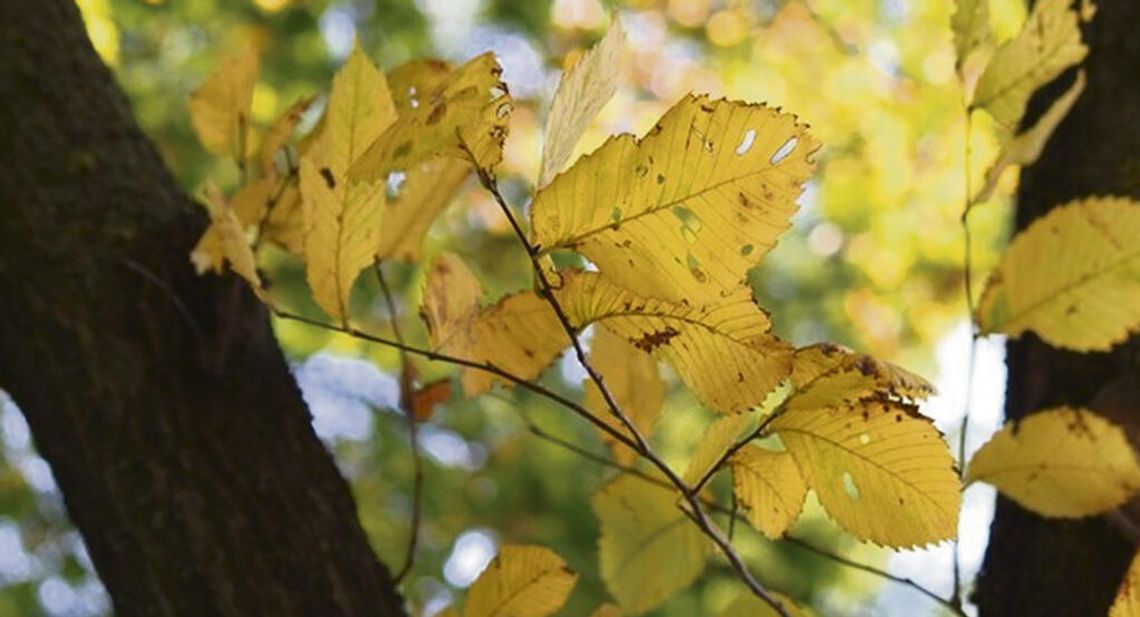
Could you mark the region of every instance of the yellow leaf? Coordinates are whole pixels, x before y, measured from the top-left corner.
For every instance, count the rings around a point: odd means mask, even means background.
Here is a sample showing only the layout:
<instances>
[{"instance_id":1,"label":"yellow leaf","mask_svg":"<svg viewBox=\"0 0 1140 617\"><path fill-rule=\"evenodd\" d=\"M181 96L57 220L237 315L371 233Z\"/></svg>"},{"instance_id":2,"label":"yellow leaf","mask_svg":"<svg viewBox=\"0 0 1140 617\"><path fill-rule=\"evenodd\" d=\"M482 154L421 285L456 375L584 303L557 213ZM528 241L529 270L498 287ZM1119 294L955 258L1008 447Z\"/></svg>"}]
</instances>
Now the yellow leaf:
<instances>
[{"instance_id":1,"label":"yellow leaf","mask_svg":"<svg viewBox=\"0 0 1140 617\"><path fill-rule=\"evenodd\" d=\"M954 42L956 54L956 66L960 69L972 54L985 48L992 44L992 33L989 23L989 0L957 0L955 13L951 16L951 25L954 35Z\"/></svg>"},{"instance_id":2,"label":"yellow leaf","mask_svg":"<svg viewBox=\"0 0 1140 617\"><path fill-rule=\"evenodd\" d=\"M614 334L604 327L597 327L594 332L590 347L590 363L602 375L605 385L623 411L644 436L650 436L665 401L665 385L659 374L656 360L633 347L623 338ZM632 438L628 431L611 412L593 380L585 379L584 384L584 406L600 419L618 431ZM616 461L623 464L632 464L638 456L604 431L600 436L609 446Z\"/></svg>"},{"instance_id":3,"label":"yellow leaf","mask_svg":"<svg viewBox=\"0 0 1140 617\"><path fill-rule=\"evenodd\" d=\"M853 403L874 396L885 396L906 401L922 400L935 393L934 386L923 378L903 368L833 343L817 343L797 350L793 363L791 381L795 391L786 404L789 409L833 406Z\"/></svg>"},{"instance_id":4,"label":"yellow leaf","mask_svg":"<svg viewBox=\"0 0 1140 617\"><path fill-rule=\"evenodd\" d=\"M1119 587L1114 601L1107 617L1140 617L1140 551L1134 558L1124 578Z\"/></svg>"},{"instance_id":5,"label":"yellow leaf","mask_svg":"<svg viewBox=\"0 0 1140 617\"><path fill-rule=\"evenodd\" d=\"M502 546L498 555L477 579L469 591L463 611L465 617L545 617L557 611L563 606L577 579L577 575L568 569L563 559L551 550L538 546Z\"/></svg>"},{"instance_id":6,"label":"yellow leaf","mask_svg":"<svg viewBox=\"0 0 1140 617\"><path fill-rule=\"evenodd\" d=\"M219 209L217 202L226 203L225 209L231 213L221 217L226 221L225 225L232 225L228 220L232 215L243 235L248 227L259 223L265 215L268 203L275 188L273 179L264 177L253 181L239 189L227 203L215 186L208 186L207 194L212 203L212 217ZM218 224L212 224L205 231L191 254L191 259L199 275L210 270L218 273L222 271L224 252Z\"/></svg>"},{"instance_id":7,"label":"yellow leaf","mask_svg":"<svg viewBox=\"0 0 1140 617\"><path fill-rule=\"evenodd\" d=\"M987 172L984 185L972 201L977 204L988 200L996 188L1004 170L1011 165L1025 166L1034 163L1040 155L1045 145L1059 124L1067 115L1085 87L1085 74L1082 69L1071 87L1049 107L1033 127L1016 136L1002 148L996 161Z\"/></svg>"},{"instance_id":8,"label":"yellow leaf","mask_svg":"<svg viewBox=\"0 0 1140 617\"><path fill-rule=\"evenodd\" d=\"M464 148L469 149L480 168L492 170L502 158L502 148L507 132L507 121L512 105L506 86L500 79L501 70L492 53L486 53L473 59L457 69L430 91L416 98L417 104L411 112L404 115L383 134L374 139L353 166L349 176L355 181L381 179L390 171L408 169L412 164L432 156L443 155L469 158Z\"/></svg>"},{"instance_id":9,"label":"yellow leaf","mask_svg":"<svg viewBox=\"0 0 1140 617\"><path fill-rule=\"evenodd\" d=\"M538 185L545 186L564 166L569 160L579 139L594 117L610 99L616 90L625 48L625 35L616 12L610 27L605 36L574 66L562 75L547 118L541 170Z\"/></svg>"},{"instance_id":10,"label":"yellow leaf","mask_svg":"<svg viewBox=\"0 0 1140 617\"><path fill-rule=\"evenodd\" d=\"M220 61L219 65L192 95L189 104L192 125L200 141L207 150L216 155L243 159L250 121L249 112L258 70L258 60L256 52L249 46Z\"/></svg>"},{"instance_id":11,"label":"yellow leaf","mask_svg":"<svg viewBox=\"0 0 1140 617\"><path fill-rule=\"evenodd\" d=\"M1013 39L1005 43L996 51L978 82L972 107L987 109L998 123L1012 129L1016 128L1034 91L1051 81L1067 68L1081 62L1087 54L1088 49L1081 41L1077 12L1069 8L1073 0L1039 0L1035 4L1020 33Z\"/></svg>"},{"instance_id":12,"label":"yellow leaf","mask_svg":"<svg viewBox=\"0 0 1140 617\"><path fill-rule=\"evenodd\" d=\"M1008 423L973 456L968 469L967 481L985 481L1024 507L1045 516L1075 518L1106 512L1123 504L1140 488L1140 472L1134 452L1122 430L1103 418L1086 410L1062 407L1033 414L1017 423Z\"/></svg>"},{"instance_id":13,"label":"yellow leaf","mask_svg":"<svg viewBox=\"0 0 1140 617\"><path fill-rule=\"evenodd\" d=\"M211 183L207 186L206 195L211 205L211 225L192 253L191 258L201 274L206 269L205 264L217 264L214 270L219 271L222 263L228 262L233 271L247 281L257 297L267 302L256 267L256 262L245 232L245 226L217 187Z\"/></svg>"},{"instance_id":14,"label":"yellow leaf","mask_svg":"<svg viewBox=\"0 0 1140 617\"><path fill-rule=\"evenodd\" d=\"M715 410L730 413L743 412L763 402L766 397L790 372L791 348L771 334L769 318L752 300L750 291L742 290L715 307L695 306L648 298L621 287L598 273L570 271L563 273L563 287L556 293L574 326L581 327L593 323L601 324L639 349L671 364L681 379L704 404Z\"/></svg>"},{"instance_id":15,"label":"yellow leaf","mask_svg":"<svg viewBox=\"0 0 1140 617\"><path fill-rule=\"evenodd\" d=\"M344 323L348 317L347 303L353 283L361 270L371 263L377 246L385 194L383 182L348 183L345 172L366 143L380 135L395 119L396 113L384 77L357 46L334 78L323 131L302 159L300 167L300 186L304 224L304 249L307 278L317 304L329 315Z\"/></svg>"},{"instance_id":16,"label":"yellow leaf","mask_svg":"<svg viewBox=\"0 0 1140 617\"><path fill-rule=\"evenodd\" d=\"M431 344L435 351L482 363L489 363L523 379L536 378L569 343L569 339L546 301L530 291L511 295L486 308L479 308L483 292L474 276L458 257L446 253L434 262L428 275L423 298L423 316L428 327ZM464 368L462 379L465 394L473 396L489 390L498 377L481 370Z\"/></svg>"},{"instance_id":17,"label":"yellow leaf","mask_svg":"<svg viewBox=\"0 0 1140 617\"><path fill-rule=\"evenodd\" d=\"M1094 197L1056 207L1015 237L997 269L993 273L979 302L977 320L983 333L1002 332L1016 337L1031 329L1051 345L1079 351L1107 350L1124 339L1140 325L1140 245L1140 203L1122 197Z\"/></svg>"},{"instance_id":18,"label":"yellow leaf","mask_svg":"<svg viewBox=\"0 0 1140 617\"><path fill-rule=\"evenodd\" d=\"M281 190L268 214L263 231L264 239L277 245L297 255L304 255L304 243L305 223L298 181L296 177L286 178L286 184Z\"/></svg>"},{"instance_id":19,"label":"yellow leaf","mask_svg":"<svg viewBox=\"0 0 1140 617\"><path fill-rule=\"evenodd\" d=\"M592 506L600 522L601 534L599 541L600 575L610 593L616 598L624 611L634 615L649 611L689 585L704 569L709 543L703 535L679 508L673 492L633 476L623 475L604 486L592 499Z\"/></svg>"},{"instance_id":20,"label":"yellow leaf","mask_svg":"<svg viewBox=\"0 0 1140 617\"><path fill-rule=\"evenodd\" d=\"M452 157L436 156L412 164L388 176L390 191L376 255L379 259L394 258L413 262L418 258L423 236L436 218L452 200L471 171L468 162ZM397 112L403 119L415 113L421 97L430 92L448 77L452 69L444 62L435 60L416 60L398 66L387 74Z\"/></svg>"},{"instance_id":21,"label":"yellow leaf","mask_svg":"<svg viewBox=\"0 0 1140 617\"><path fill-rule=\"evenodd\" d=\"M779 435L810 487L816 491L822 504L835 521L861 539L892 547L909 547L954 538L956 534L960 496L960 486L948 447L930 421L906 404L890 400L870 400L850 405L820 408L802 408L786 411L772 422L771 429Z\"/></svg>"},{"instance_id":22,"label":"yellow leaf","mask_svg":"<svg viewBox=\"0 0 1140 617\"><path fill-rule=\"evenodd\" d=\"M689 96L677 103L642 140L629 135L615 136L538 192L531 211L534 242L544 250L572 249L585 255L615 282L642 295L674 301L713 303L747 287L746 272L757 264L788 225L797 198L814 168L811 157L819 145L794 118L764 106Z\"/></svg>"},{"instance_id":23,"label":"yellow leaf","mask_svg":"<svg viewBox=\"0 0 1140 617\"><path fill-rule=\"evenodd\" d=\"M733 478L733 490L738 500L748 509L747 518L754 527L770 538L779 538L795 522L801 512L808 488L793 458L789 453L771 451L755 446L747 446L738 451L730 460Z\"/></svg>"},{"instance_id":24,"label":"yellow leaf","mask_svg":"<svg viewBox=\"0 0 1140 617\"><path fill-rule=\"evenodd\" d=\"M721 617L776 617L780 614L763 600L750 592L744 592L718 616ZM779 602L791 617L806 617L811 614L786 596L777 592L769 592Z\"/></svg>"},{"instance_id":25,"label":"yellow leaf","mask_svg":"<svg viewBox=\"0 0 1140 617\"><path fill-rule=\"evenodd\" d=\"M735 414L718 419L708 426L701 438L690 460L683 477L684 482L691 487L701 480L737 441L745 427L754 419L748 414Z\"/></svg>"},{"instance_id":26,"label":"yellow leaf","mask_svg":"<svg viewBox=\"0 0 1140 617\"><path fill-rule=\"evenodd\" d=\"M316 97L310 96L299 100L285 110L271 125L263 138L259 151L258 160L263 175L268 176L275 174L274 160L278 152L291 138L303 115L314 102Z\"/></svg>"}]
</instances>

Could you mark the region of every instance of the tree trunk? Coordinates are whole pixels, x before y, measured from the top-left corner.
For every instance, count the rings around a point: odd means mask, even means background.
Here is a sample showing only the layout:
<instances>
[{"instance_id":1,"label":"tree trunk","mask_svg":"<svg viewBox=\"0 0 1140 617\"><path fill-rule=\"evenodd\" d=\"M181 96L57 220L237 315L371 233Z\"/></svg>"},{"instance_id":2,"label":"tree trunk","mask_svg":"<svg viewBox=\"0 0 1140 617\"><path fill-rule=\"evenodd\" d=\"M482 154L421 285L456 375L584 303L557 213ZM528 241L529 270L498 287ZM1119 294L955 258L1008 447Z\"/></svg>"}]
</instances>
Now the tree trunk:
<instances>
[{"instance_id":1,"label":"tree trunk","mask_svg":"<svg viewBox=\"0 0 1140 617\"><path fill-rule=\"evenodd\" d=\"M1097 0L1099 10L1084 34L1091 51L1084 65L1089 79L1086 91L1052 139L1039 163L1023 172L1018 198L1016 228L1022 229L1055 206L1082 197L1113 194L1140 198L1140 86L1136 71L1140 64L1140 4L1133 0ZM1085 617L1105 615L1135 549L1134 542L1105 516L1077 521L1047 520L1026 511L1000 496L991 536L975 595L982 616L1064 616ZM1136 336L1107 353L1081 354L1053 349L1031 334L1008 344L1007 418L1015 420L1041 409L1059 405L1087 406L1128 427L1135 438L1140 412L1137 379L1140 375L1140 339ZM1028 117L1031 122L1069 82L1063 79L1035 98Z\"/></svg>"},{"instance_id":2,"label":"tree trunk","mask_svg":"<svg viewBox=\"0 0 1140 617\"><path fill-rule=\"evenodd\" d=\"M389 574L373 553L359 524L349 489L311 428L310 417L273 336L266 313L232 277L196 277L187 254L206 223L203 214L179 189L134 121L125 100L88 41L77 9L67 0L0 0L0 382L25 413L40 451L50 463L71 516L120 615L370 615L402 615L404 611Z\"/></svg>"}]
</instances>

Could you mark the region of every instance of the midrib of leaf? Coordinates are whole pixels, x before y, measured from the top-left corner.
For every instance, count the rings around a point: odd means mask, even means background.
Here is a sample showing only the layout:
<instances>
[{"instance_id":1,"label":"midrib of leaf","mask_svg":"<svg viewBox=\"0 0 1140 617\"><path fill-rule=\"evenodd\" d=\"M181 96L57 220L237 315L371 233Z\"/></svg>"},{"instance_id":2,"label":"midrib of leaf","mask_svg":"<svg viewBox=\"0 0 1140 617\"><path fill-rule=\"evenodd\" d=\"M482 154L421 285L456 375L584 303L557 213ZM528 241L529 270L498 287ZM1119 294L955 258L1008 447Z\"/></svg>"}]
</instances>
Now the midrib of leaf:
<instances>
[{"instance_id":1,"label":"midrib of leaf","mask_svg":"<svg viewBox=\"0 0 1140 617\"><path fill-rule=\"evenodd\" d=\"M879 469L912 489L922 497L926 499L935 507L940 511L945 514L946 510L923 490L902 476L879 463L827 437L801 429L783 429L777 428L773 430L777 433L783 432L798 433L825 442L836 448L844 451L857 458L862 460Z\"/></svg>"},{"instance_id":2,"label":"midrib of leaf","mask_svg":"<svg viewBox=\"0 0 1140 617\"><path fill-rule=\"evenodd\" d=\"M754 471L748 466L741 463L741 467L745 468L749 473L752 476L765 485L776 497L785 510L792 510L791 504L788 503L781 491L777 490L776 485L771 482L763 475Z\"/></svg>"},{"instance_id":3,"label":"midrib of leaf","mask_svg":"<svg viewBox=\"0 0 1140 617\"><path fill-rule=\"evenodd\" d=\"M1073 279L1071 284L1057 287L1026 306L1021 310L1011 315L1005 322L1005 329L1011 329L1019 324L1019 320L1039 309L1043 306L1053 301L1063 294L1077 289L1093 281L1129 264L1132 260L1140 258L1140 247L1138 249L1111 263L1105 267Z\"/></svg>"},{"instance_id":4,"label":"midrib of leaf","mask_svg":"<svg viewBox=\"0 0 1140 617\"><path fill-rule=\"evenodd\" d=\"M709 192L731 183L738 182L749 177L762 174L777 168L774 166L770 166L761 170L745 173L708 186L698 191L666 203L656 205L636 214L623 218L619 223L609 223L563 240L551 247L545 248L539 253L543 254L555 248L572 248L584 240L606 231L615 229L615 225L619 227L630 221L636 220L688 201Z\"/></svg>"},{"instance_id":5,"label":"midrib of leaf","mask_svg":"<svg viewBox=\"0 0 1140 617\"><path fill-rule=\"evenodd\" d=\"M677 321L687 325L696 326L705 330L710 333L727 339L746 348L760 350L714 326L703 322L695 318L657 311L647 312L619 311L621 312L607 313L592 320L588 323L601 323L605 320L610 319L643 317L660 319L664 321Z\"/></svg>"},{"instance_id":6,"label":"midrib of leaf","mask_svg":"<svg viewBox=\"0 0 1140 617\"><path fill-rule=\"evenodd\" d=\"M511 601L522 594L526 590L536 585L540 581L551 574L550 571L542 571L528 580L515 591L510 594L492 610L489 617L495 617L501 614L501 611L510 605Z\"/></svg>"}]
</instances>

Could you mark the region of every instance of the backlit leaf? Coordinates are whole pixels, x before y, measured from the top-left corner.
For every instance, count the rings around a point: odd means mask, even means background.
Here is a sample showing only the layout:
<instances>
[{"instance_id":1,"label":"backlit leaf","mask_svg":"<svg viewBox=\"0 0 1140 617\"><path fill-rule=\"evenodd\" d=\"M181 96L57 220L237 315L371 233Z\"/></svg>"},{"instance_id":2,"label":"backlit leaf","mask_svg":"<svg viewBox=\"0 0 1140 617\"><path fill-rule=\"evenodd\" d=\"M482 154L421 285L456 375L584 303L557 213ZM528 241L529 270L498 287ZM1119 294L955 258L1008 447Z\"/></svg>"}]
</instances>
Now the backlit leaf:
<instances>
[{"instance_id":1,"label":"backlit leaf","mask_svg":"<svg viewBox=\"0 0 1140 617\"><path fill-rule=\"evenodd\" d=\"M511 295L488 307L480 308L483 291L474 276L458 257L446 253L434 262L429 273L423 297L423 316L428 327L432 346L435 351L482 363L489 363L523 379L531 379L538 376L570 342L548 303L532 291ZM464 368L462 379L465 394L473 396L489 390L498 377L478 369Z\"/></svg>"},{"instance_id":2,"label":"backlit leaf","mask_svg":"<svg viewBox=\"0 0 1140 617\"><path fill-rule=\"evenodd\" d=\"M232 229L226 233L232 234L234 229L241 229L243 237L246 229L260 221L265 215L268 203L276 189L274 178L263 177L253 181L239 189L228 202L217 191L217 187L208 187L207 193L213 205L211 211L213 224L208 227L191 253L191 259L197 272L201 274L209 270L220 273L223 265L224 251L219 226L224 223ZM219 201L225 203L225 209L230 213L223 216L218 214L220 208L216 205ZM210 198L210 193L217 193ZM221 216L220 220L214 216Z\"/></svg>"},{"instance_id":3,"label":"backlit leaf","mask_svg":"<svg viewBox=\"0 0 1140 617\"><path fill-rule=\"evenodd\" d=\"M954 35L954 42L956 54L956 65L960 70L970 55L992 44L992 33L989 23L989 0L956 0L956 9L951 18L951 25Z\"/></svg>"},{"instance_id":4,"label":"backlit leaf","mask_svg":"<svg viewBox=\"0 0 1140 617\"><path fill-rule=\"evenodd\" d=\"M414 163L436 155L455 156L466 160L468 156L464 148L469 149L480 168L492 170L502 158L502 146L507 134L507 122L512 106L506 85L500 80L501 70L493 54L485 53L471 60L454 71L431 90L415 97L416 104L410 113L403 114L386 132L364 144L370 144L353 166L349 176L355 181L382 179L389 171L407 169Z\"/></svg>"},{"instance_id":5,"label":"backlit leaf","mask_svg":"<svg viewBox=\"0 0 1140 617\"><path fill-rule=\"evenodd\" d=\"M547 118L542 162L538 186L545 186L568 162L579 139L594 117L610 99L616 90L625 46L625 35L616 12L613 21L605 36L571 68L562 75Z\"/></svg>"},{"instance_id":6,"label":"backlit leaf","mask_svg":"<svg viewBox=\"0 0 1140 617\"><path fill-rule=\"evenodd\" d=\"M771 334L768 316L753 302L750 290L741 290L715 307L695 306L646 298L619 286L598 273L566 272L558 297L574 325L580 327L593 323L602 325L637 348L671 364L682 381L695 393L702 403L717 411L731 413L742 412L761 404L769 393L789 374L792 348Z\"/></svg>"},{"instance_id":7,"label":"backlit leaf","mask_svg":"<svg viewBox=\"0 0 1140 617\"><path fill-rule=\"evenodd\" d=\"M584 254L617 283L646 297L657 297L674 302L713 303L746 287L746 272L757 264L788 225L797 198L814 168L811 158L819 145L793 117L765 106L690 96L677 103L642 140L627 134L614 137L537 193L532 208L533 241L544 250L571 249Z\"/></svg>"},{"instance_id":8,"label":"backlit leaf","mask_svg":"<svg viewBox=\"0 0 1140 617\"><path fill-rule=\"evenodd\" d=\"M1120 506L1140 488L1140 472L1134 452L1122 430L1100 416L1083 409L1058 408L1033 414L1016 423L1008 423L975 454L968 468L967 480L987 482L1024 507L1045 516L1073 518L1102 513Z\"/></svg>"},{"instance_id":9,"label":"backlit leaf","mask_svg":"<svg viewBox=\"0 0 1140 617\"><path fill-rule=\"evenodd\" d=\"M249 112L258 71L258 59L255 49L247 47L234 54L221 60L218 66L191 96L189 107L192 125L200 141L208 151L218 156L244 158L244 148L248 133L250 121Z\"/></svg>"},{"instance_id":10,"label":"backlit leaf","mask_svg":"<svg viewBox=\"0 0 1140 617\"><path fill-rule=\"evenodd\" d=\"M498 555L472 585L468 593L463 612L465 617L545 617L559 610L565 602L577 580L577 575L568 569L563 559L551 550L538 546L508 546L501 547Z\"/></svg>"},{"instance_id":11,"label":"backlit leaf","mask_svg":"<svg viewBox=\"0 0 1140 617\"><path fill-rule=\"evenodd\" d=\"M254 292L263 301L267 300L263 290L253 253L246 237L245 226L217 187L211 183L207 186L206 195L211 205L211 225L190 256L201 274L206 268L201 266L213 267L216 271L220 271L222 263L228 262L233 271L247 281Z\"/></svg>"},{"instance_id":12,"label":"backlit leaf","mask_svg":"<svg viewBox=\"0 0 1140 617\"><path fill-rule=\"evenodd\" d=\"M1134 558L1119 587L1114 601L1110 609L1108 617L1140 617L1140 551Z\"/></svg>"},{"instance_id":13,"label":"backlit leaf","mask_svg":"<svg viewBox=\"0 0 1140 617\"><path fill-rule=\"evenodd\" d=\"M599 541L600 575L607 588L627 614L636 615L649 611L686 587L703 571L710 544L702 533L678 507L676 493L635 477L623 475L610 482L594 495L591 502L600 523L601 535Z\"/></svg>"},{"instance_id":14,"label":"backlit leaf","mask_svg":"<svg viewBox=\"0 0 1140 617\"><path fill-rule=\"evenodd\" d=\"M592 366L602 375L605 385L620 407L644 436L650 436L665 401L665 384L660 378L656 359L635 348L626 340L603 327L597 327L590 344L589 358ZM628 431L611 412L593 380L587 379L583 382L585 407L616 430L632 438ZM624 464L632 464L637 455L603 431L600 436L610 447L615 461Z\"/></svg>"},{"instance_id":15,"label":"backlit leaf","mask_svg":"<svg viewBox=\"0 0 1140 617\"><path fill-rule=\"evenodd\" d=\"M1033 92L1051 81L1067 68L1081 62L1089 51L1081 41L1077 12L1071 8L1072 0L1040 0L1035 3L1020 33L1013 39L1005 43L995 52L978 83L972 107L986 109L1001 124L1011 129L1016 129Z\"/></svg>"},{"instance_id":16,"label":"backlit leaf","mask_svg":"<svg viewBox=\"0 0 1140 617\"><path fill-rule=\"evenodd\" d=\"M732 472L734 493L741 504L748 508L747 518L754 527L770 538L779 538L795 522L801 512L808 488L792 456L786 452L777 452L750 445L741 449L730 460Z\"/></svg>"},{"instance_id":17,"label":"backlit leaf","mask_svg":"<svg viewBox=\"0 0 1140 617\"><path fill-rule=\"evenodd\" d=\"M795 392L787 404L791 408L806 408L854 403L875 395L910 401L922 400L935 393L934 386L921 377L900 367L832 343L821 343L798 349L794 358L791 379Z\"/></svg>"},{"instance_id":18,"label":"backlit leaf","mask_svg":"<svg viewBox=\"0 0 1140 617\"><path fill-rule=\"evenodd\" d=\"M347 304L353 283L361 270L371 263L377 246L385 194L382 182L350 183L345 176L348 167L365 145L377 137L395 120L396 114L384 77L356 44L345 64L334 77L324 127L320 136L302 158L300 168L300 187L305 225L304 246L307 278L317 304L329 315L342 322L348 318Z\"/></svg>"},{"instance_id":19,"label":"backlit leaf","mask_svg":"<svg viewBox=\"0 0 1140 617\"><path fill-rule=\"evenodd\" d=\"M1094 197L1056 207L1015 237L997 269L993 273L979 302L977 320L983 333L1001 332L1016 337L1031 329L1051 345L1081 351L1106 350L1124 339L1140 325L1140 242L1140 203L1120 197Z\"/></svg>"},{"instance_id":20,"label":"backlit leaf","mask_svg":"<svg viewBox=\"0 0 1140 617\"><path fill-rule=\"evenodd\" d=\"M779 435L810 487L816 491L823 506L835 521L861 539L892 547L910 547L955 538L960 500L960 486L948 446L928 419L918 414L911 405L891 400L869 400L851 405L788 410L771 423L771 429Z\"/></svg>"},{"instance_id":21,"label":"backlit leaf","mask_svg":"<svg viewBox=\"0 0 1140 617\"><path fill-rule=\"evenodd\" d=\"M289 141L305 113L315 100L314 95L298 100L284 111L270 126L262 140L258 155L258 159L263 175L270 175L275 171L274 160L278 151Z\"/></svg>"},{"instance_id":22,"label":"backlit leaf","mask_svg":"<svg viewBox=\"0 0 1140 617\"><path fill-rule=\"evenodd\" d=\"M1076 80L1064 94L1052 103L1050 107L1031 128L1016 136L1002 148L996 161L986 173L984 186L972 200L977 204L988 200L996 188L1004 170L1012 165L1026 166L1036 162L1045 145L1061 121L1065 118L1085 87L1085 71L1079 71Z\"/></svg>"},{"instance_id":23,"label":"backlit leaf","mask_svg":"<svg viewBox=\"0 0 1140 617\"><path fill-rule=\"evenodd\" d=\"M690 460L683 477L684 482L689 486L693 486L703 478L729 449L736 443L744 429L753 419L749 414L735 414L718 419L708 426L701 438Z\"/></svg>"},{"instance_id":24,"label":"backlit leaf","mask_svg":"<svg viewBox=\"0 0 1140 617\"><path fill-rule=\"evenodd\" d=\"M607 603L598 607L591 615L591 617L623 617L623 613L618 607L612 604Z\"/></svg>"}]
</instances>

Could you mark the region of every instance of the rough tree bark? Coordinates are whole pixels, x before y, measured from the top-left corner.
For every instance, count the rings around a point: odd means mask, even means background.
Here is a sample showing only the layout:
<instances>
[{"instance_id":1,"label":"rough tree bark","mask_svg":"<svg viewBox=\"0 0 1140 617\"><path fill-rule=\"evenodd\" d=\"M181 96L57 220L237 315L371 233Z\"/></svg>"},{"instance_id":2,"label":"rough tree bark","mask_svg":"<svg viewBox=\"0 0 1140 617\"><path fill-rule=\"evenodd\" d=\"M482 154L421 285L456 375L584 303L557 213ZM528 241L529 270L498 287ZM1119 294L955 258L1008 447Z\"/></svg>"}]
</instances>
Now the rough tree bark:
<instances>
[{"instance_id":1,"label":"rough tree bark","mask_svg":"<svg viewBox=\"0 0 1140 617\"><path fill-rule=\"evenodd\" d=\"M186 255L206 223L201 211L182 194L133 119L126 101L88 42L78 10L67 0L0 0L0 382L26 414L39 450L50 463L71 514L119 615L403 615L402 605L389 574L369 547L347 485L310 426L310 418L262 310L232 278L195 277Z\"/></svg>"},{"instance_id":2,"label":"rough tree bark","mask_svg":"<svg viewBox=\"0 0 1140 617\"><path fill-rule=\"evenodd\" d=\"M1133 0L1097 0L1098 14L1084 32L1091 51L1085 63L1089 86L1052 139L1041 160L1023 173L1018 198L1016 225L1020 230L1056 205L1084 196L1116 194L1140 198L1140 83L1137 79L1140 56L1140 4ZM1104 616L1135 549L1134 542L1106 517L1074 521L1047 521L1000 497L976 597L982 616ZM1008 344L1007 418L1017 419L1044 408L1063 404L1088 406L1127 426L1134 438L1140 418L1140 337L1135 336L1109 353L1079 354L1053 349L1030 334ZM1068 83L1063 79L1033 100L1028 118L1031 122Z\"/></svg>"}]
</instances>

